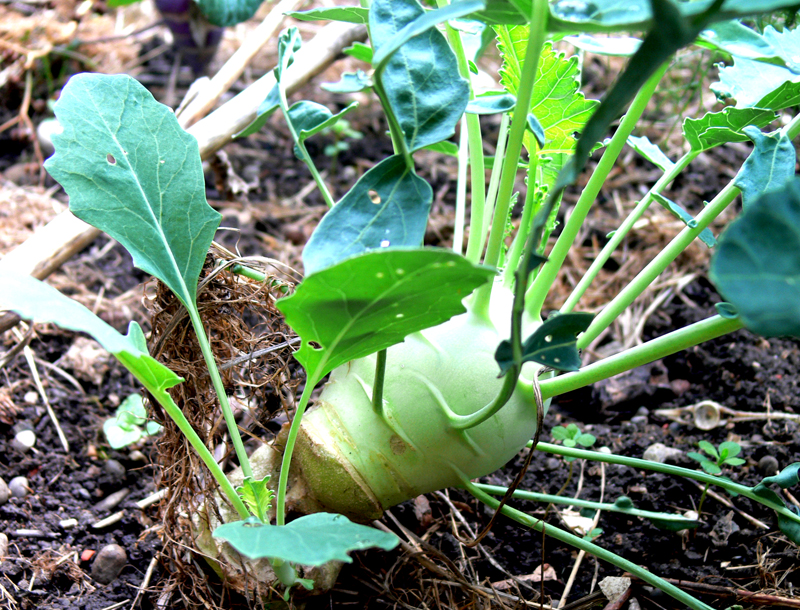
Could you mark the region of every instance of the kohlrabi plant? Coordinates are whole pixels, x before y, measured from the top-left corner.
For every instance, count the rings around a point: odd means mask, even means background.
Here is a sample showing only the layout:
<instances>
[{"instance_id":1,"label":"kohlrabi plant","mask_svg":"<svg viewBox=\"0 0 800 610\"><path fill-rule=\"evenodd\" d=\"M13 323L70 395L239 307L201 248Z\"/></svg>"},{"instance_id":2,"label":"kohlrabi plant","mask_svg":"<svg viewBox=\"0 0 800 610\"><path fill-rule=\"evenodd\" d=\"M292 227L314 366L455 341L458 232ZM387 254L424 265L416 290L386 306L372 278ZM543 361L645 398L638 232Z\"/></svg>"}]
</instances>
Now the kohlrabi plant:
<instances>
[{"instance_id":1,"label":"kohlrabi plant","mask_svg":"<svg viewBox=\"0 0 800 610\"><path fill-rule=\"evenodd\" d=\"M158 434L162 428L157 422L147 420L147 413L140 393L129 395L116 410L114 416L106 420L103 425L103 431L109 444L112 449L119 449L138 442L151 436Z\"/></svg>"},{"instance_id":2,"label":"kohlrabi plant","mask_svg":"<svg viewBox=\"0 0 800 610\"><path fill-rule=\"evenodd\" d=\"M198 277L221 216L207 204L197 142L180 129L173 115L134 80L125 76L77 75L65 86L55 112L64 129L46 166L69 194L72 213L109 233L131 252L136 265L173 290L195 328L240 467L227 478L167 390L183 380L148 354L144 333L134 321L124 337L68 297L28 277L3 276L0 303L24 317L90 333L125 365L176 422L219 485L219 523L213 515L198 515L196 544L224 575L244 558L269 560L270 569L257 575L269 584L312 586L304 566L319 566L363 547L393 548L396 537L363 525L401 501L448 486L458 486L509 517L616 565L697 610L709 607L658 576L581 538L506 505L514 496L530 492L475 483L526 448L683 476L727 489L775 510L780 531L800 544L800 516L771 486L797 485L800 462L751 488L690 469L538 441L549 399L744 327L764 335L800 335L800 258L800 183L794 179L794 139L800 131L800 118L787 110L800 104L798 35L791 30L754 32L735 20L798 5L788 0L593 0L461 0L429 9L414 0L365 0L361 6L317 9L295 17L365 23L371 42L347 51L367 63L364 70L344 76L336 91L371 90L382 105L395 154L376 162L339 201L334 201L304 143L354 109L354 103L336 114L314 101L289 102L281 78L302 42L294 28L280 36L276 84L247 133L257 130L278 109L286 119L297 156L306 164L330 208L303 249L304 281L277 305L302 341L295 357L307 374L291 425L274 444L246 453L196 304ZM715 249L710 275L727 302L714 316L583 367L580 356L695 239ZM687 152L675 162L635 130L675 51L694 43L735 57L713 90L730 104L720 111L683 121ZM544 302L596 198L626 143L664 173L612 235L559 310L546 314ZM581 311L581 296L653 201L666 207L686 225L621 292L597 312ZM726 143L750 141L754 150L733 180L694 217L661 193L701 153ZM424 148L457 155L455 234L451 249L422 246L434 189L416 172L416 157ZM626 68L599 103L580 93L580 61L555 49L553 42L564 39L583 49L631 56ZM498 91L476 95L472 83L478 52L486 42L487 23L493 28L502 58ZM562 227L555 220L563 192L582 173L593 150L600 156ZM678 529L694 525L681 517L637 511L620 498L615 504L589 507L640 514ZM481 114L502 114L495 156L485 157ZM718 238L708 227L742 194L743 211ZM523 204L519 228L506 240L513 202ZM643 32L642 38L608 38L611 32ZM312 392L327 377L327 383L310 411ZM257 278L258 272L242 264L233 269ZM538 499L580 505L576 499ZM288 512L306 515L287 523Z\"/></svg>"}]
</instances>

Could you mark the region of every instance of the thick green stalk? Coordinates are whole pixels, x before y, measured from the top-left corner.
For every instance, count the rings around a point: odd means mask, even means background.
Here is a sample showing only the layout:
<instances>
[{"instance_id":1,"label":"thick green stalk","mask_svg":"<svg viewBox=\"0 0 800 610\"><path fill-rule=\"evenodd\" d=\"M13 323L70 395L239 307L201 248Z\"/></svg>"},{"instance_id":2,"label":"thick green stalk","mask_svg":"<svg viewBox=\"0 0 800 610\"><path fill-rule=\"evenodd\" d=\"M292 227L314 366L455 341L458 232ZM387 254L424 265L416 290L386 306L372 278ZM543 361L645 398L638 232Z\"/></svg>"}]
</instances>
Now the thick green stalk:
<instances>
[{"instance_id":1,"label":"thick green stalk","mask_svg":"<svg viewBox=\"0 0 800 610\"><path fill-rule=\"evenodd\" d=\"M466 207L466 195L467 185L466 181L467 169L469 164L468 137L465 117L461 118L460 125L459 146L457 176L456 197L456 201L454 222L453 251L459 254L463 254L463 246L465 225Z\"/></svg>"},{"instance_id":2,"label":"thick green stalk","mask_svg":"<svg viewBox=\"0 0 800 610\"><path fill-rule=\"evenodd\" d=\"M384 349L377 352L376 359L376 363L375 376L373 386L372 405L376 413L383 414L383 397L385 377L387 357L387 350Z\"/></svg>"},{"instance_id":3,"label":"thick green stalk","mask_svg":"<svg viewBox=\"0 0 800 610\"><path fill-rule=\"evenodd\" d=\"M529 186L527 192L519 227L508 253L508 260L503 275L503 285L507 288L511 289L513 284L515 272L526 242L528 236L533 224L534 212L534 202L536 191L534 187L534 183L536 168L535 164L531 163L528 168L527 183ZM532 160L536 156L532 154Z\"/></svg>"},{"instance_id":4,"label":"thick green stalk","mask_svg":"<svg viewBox=\"0 0 800 610\"><path fill-rule=\"evenodd\" d=\"M583 191L548 258L528 291L526 309L531 315L538 316L548 292L572 247L589 211L617 160L619 155L639 120L668 66L667 62L653 74L637 94L604 152L597 166Z\"/></svg>"},{"instance_id":5,"label":"thick green stalk","mask_svg":"<svg viewBox=\"0 0 800 610\"><path fill-rule=\"evenodd\" d=\"M580 388L665 357L672 354L742 328L743 324L740 320L723 318L719 316L715 316L693 324L604 359L582 368L578 371L542 381L540 386L544 400Z\"/></svg>"},{"instance_id":6,"label":"thick green stalk","mask_svg":"<svg viewBox=\"0 0 800 610\"><path fill-rule=\"evenodd\" d=\"M505 154L511 117L506 113L501 118L496 149L487 193L484 204L484 210L479 233L473 236L471 230L470 241L475 240L477 252L475 260L470 259L473 263L478 263L483 255L488 231L491 223L492 215L496 205L500 179L505 161Z\"/></svg>"},{"instance_id":7,"label":"thick green stalk","mask_svg":"<svg viewBox=\"0 0 800 610\"><path fill-rule=\"evenodd\" d=\"M590 554L638 577L645 582L661 590L694 610L713 610L712 608L671 584L639 566L584 539L564 531L552 525L545 526L543 522L530 516L523 512L505 505L501 510L503 514L525 526L536 530ZM498 508L500 501L494 498L468 480L464 480L464 486L472 495L485 504L494 509Z\"/></svg>"},{"instance_id":8,"label":"thick green stalk","mask_svg":"<svg viewBox=\"0 0 800 610\"><path fill-rule=\"evenodd\" d=\"M499 261L517 173L518 163L521 156L524 136L527 126L527 116L531 106L532 94L538 72L538 66L542 48L546 40L546 23L549 12L547 0L534 0L528 41L517 93L517 100L512 117L498 191L487 248L484 260L485 265L496 267ZM491 297L491 283L476 290L474 311L480 315L488 316L489 305Z\"/></svg>"},{"instance_id":9,"label":"thick green stalk","mask_svg":"<svg viewBox=\"0 0 800 610\"><path fill-rule=\"evenodd\" d=\"M601 251L571 293L560 310L563 313L571 312L616 249L635 224L648 208L652 202L654 193L660 193L690 164L699 153L698 151L690 151L681 157L675 165L660 178L630 213Z\"/></svg>"},{"instance_id":10,"label":"thick green stalk","mask_svg":"<svg viewBox=\"0 0 800 610\"><path fill-rule=\"evenodd\" d=\"M204 328L197 309L193 307L187 309L214 388L219 400L222 413L241 468L245 477L252 477L252 470L229 401Z\"/></svg>"},{"instance_id":11,"label":"thick green stalk","mask_svg":"<svg viewBox=\"0 0 800 610\"><path fill-rule=\"evenodd\" d=\"M715 485L735 494L743 495L753 501L768 507L800 525L800 517L784 505L775 502L763 496L754 493L753 488L736 483L727 478L710 475L700 470L694 470L647 460L600 452L574 448L539 442L536 449L551 454L584 459L627 466L639 470L647 470L692 479L706 484Z\"/></svg>"}]
</instances>

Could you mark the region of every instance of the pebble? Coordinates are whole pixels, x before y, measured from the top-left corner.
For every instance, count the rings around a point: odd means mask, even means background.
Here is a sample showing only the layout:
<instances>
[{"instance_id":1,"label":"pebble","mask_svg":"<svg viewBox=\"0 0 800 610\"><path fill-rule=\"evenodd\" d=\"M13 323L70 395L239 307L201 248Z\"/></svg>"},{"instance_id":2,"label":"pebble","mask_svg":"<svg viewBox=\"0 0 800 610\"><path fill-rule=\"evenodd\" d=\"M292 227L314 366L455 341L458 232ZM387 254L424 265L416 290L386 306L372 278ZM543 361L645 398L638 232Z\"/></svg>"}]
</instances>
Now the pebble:
<instances>
[{"instance_id":1,"label":"pebble","mask_svg":"<svg viewBox=\"0 0 800 610\"><path fill-rule=\"evenodd\" d=\"M560 460L556 458L548 458L546 462L546 468L549 470L556 470L560 468L561 464Z\"/></svg>"},{"instance_id":2,"label":"pebble","mask_svg":"<svg viewBox=\"0 0 800 610\"><path fill-rule=\"evenodd\" d=\"M11 493L8 486L4 480L0 477L0 506L6 504L11 496Z\"/></svg>"},{"instance_id":3,"label":"pebble","mask_svg":"<svg viewBox=\"0 0 800 610\"><path fill-rule=\"evenodd\" d=\"M124 548L116 544L111 544L102 548L97 555L92 566L91 575L94 580L102 584L108 584L114 581L118 576L127 563L127 555Z\"/></svg>"},{"instance_id":4,"label":"pebble","mask_svg":"<svg viewBox=\"0 0 800 610\"><path fill-rule=\"evenodd\" d=\"M8 555L9 540L5 533L0 533L0 562L4 561Z\"/></svg>"},{"instance_id":5,"label":"pebble","mask_svg":"<svg viewBox=\"0 0 800 610\"><path fill-rule=\"evenodd\" d=\"M764 455L759 461L757 467L759 473L764 477L776 475L779 470L779 464L776 458L770 455Z\"/></svg>"},{"instance_id":6,"label":"pebble","mask_svg":"<svg viewBox=\"0 0 800 610\"><path fill-rule=\"evenodd\" d=\"M635 424L646 424L648 423L648 419L647 415L637 415L633 417L632 417L630 421Z\"/></svg>"},{"instance_id":7,"label":"pebble","mask_svg":"<svg viewBox=\"0 0 800 610\"><path fill-rule=\"evenodd\" d=\"M620 598L631 586L631 579L627 577L613 577L609 576L600 581L599 587L610 603L613 602Z\"/></svg>"},{"instance_id":8,"label":"pebble","mask_svg":"<svg viewBox=\"0 0 800 610\"><path fill-rule=\"evenodd\" d=\"M661 463L681 461L684 455L682 451L676 448L668 447L661 443L654 443L646 449L643 455L643 459L650 461Z\"/></svg>"},{"instance_id":9,"label":"pebble","mask_svg":"<svg viewBox=\"0 0 800 610\"><path fill-rule=\"evenodd\" d=\"M126 475L126 468L118 461L114 459L108 459L104 464L103 468L106 473L112 476L113 480L120 481L124 479Z\"/></svg>"},{"instance_id":10,"label":"pebble","mask_svg":"<svg viewBox=\"0 0 800 610\"><path fill-rule=\"evenodd\" d=\"M33 391L29 391L24 394L23 399L24 402L30 404L35 404L38 402L39 396L37 392Z\"/></svg>"},{"instance_id":11,"label":"pebble","mask_svg":"<svg viewBox=\"0 0 800 610\"><path fill-rule=\"evenodd\" d=\"M13 497L18 498L25 498L29 493L29 484L27 478L22 476L12 478L8 485L8 487Z\"/></svg>"},{"instance_id":12,"label":"pebble","mask_svg":"<svg viewBox=\"0 0 800 610\"><path fill-rule=\"evenodd\" d=\"M17 433L11 443L12 447L16 450L22 453L26 453L36 444L36 435L33 430L25 429L27 430L22 430Z\"/></svg>"},{"instance_id":13,"label":"pebble","mask_svg":"<svg viewBox=\"0 0 800 610\"><path fill-rule=\"evenodd\" d=\"M650 412L648 408L643 406L640 406L636 413L636 416L648 416Z\"/></svg>"}]
</instances>

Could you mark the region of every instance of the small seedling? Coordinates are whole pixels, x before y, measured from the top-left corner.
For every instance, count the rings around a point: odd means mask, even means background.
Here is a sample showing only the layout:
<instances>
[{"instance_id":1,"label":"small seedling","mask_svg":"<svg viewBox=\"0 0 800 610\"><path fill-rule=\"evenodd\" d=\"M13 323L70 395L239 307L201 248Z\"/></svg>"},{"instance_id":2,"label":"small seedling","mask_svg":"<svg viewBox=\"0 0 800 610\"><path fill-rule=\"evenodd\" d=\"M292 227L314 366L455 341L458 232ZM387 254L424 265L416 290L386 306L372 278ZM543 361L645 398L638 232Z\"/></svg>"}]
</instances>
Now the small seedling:
<instances>
[{"instance_id":1,"label":"small seedling","mask_svg":"<svg viewBox=\"0 0 800 610\"><path fill-rule=\"evenodd\" d=\"M732 467L744 465L745 460L736 456L741 452L741 447L738 443L731 441L722 442L717 449L710 442L702 440L697 444L706 455L695 452L690 452L686 455L699 462L703 470L710 475L721 475L723 466L730 466ZM703 491L698 508L698 514L702 515L702 507L710 484L708 482Z\"/></svg>"},{"instance_id":2,"label":"small seedling","mask_svg":"<svg viewBox=\"0 0 800 610\"><path fill-rule=\"evenodd\" d=\"M555 427L552 431L552 436L555 441L561 441L565 447L574 448L579 445L585 448L591 448L595 443L597 438L590 434L582 432L575 423L571 423L567 426L561 426ZM565 457L565 462L572 462L576 458L569 457Z\"/></svg>"},{"instance_id":3,"label":"small seedling","mask_svg":"<svg viewBox=\"0 0 800 610\"><path fill-rule=\"evenodd\" d=\"M147 420L147 416L141 395L137 393L127 397L117 409L114 416L104 421L103 430L111 448L118 449L125 447L157 434L162 430L162 426L155 422Z\"/></svg>"}]
</instances>

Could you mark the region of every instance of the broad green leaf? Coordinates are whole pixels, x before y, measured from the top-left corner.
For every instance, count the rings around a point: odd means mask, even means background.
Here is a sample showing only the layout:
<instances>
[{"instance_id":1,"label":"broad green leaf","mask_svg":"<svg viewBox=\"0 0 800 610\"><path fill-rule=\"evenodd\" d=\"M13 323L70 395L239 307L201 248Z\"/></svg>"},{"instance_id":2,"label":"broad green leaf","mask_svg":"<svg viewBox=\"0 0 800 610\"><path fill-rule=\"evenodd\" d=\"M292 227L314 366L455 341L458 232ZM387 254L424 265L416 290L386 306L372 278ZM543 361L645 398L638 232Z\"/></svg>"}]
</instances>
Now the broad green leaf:
<instances>
[{"instance_id":1,"label":"broad green leaf","mask_svg":"<svg viewBox=\"0 0 800 610\"><path fill-rule=\"evenodd\" d=\"M516 6L507 0L487 0L486 7L483 11L476 13L473 17L482 21L490 25L523 25L529 22L528 16L522 14Z\"/></svg>"},{"instance_id":2,"label":"broad green leaf","mask_svg":"<svg viewBox=\"0 0 800 610\"><path fill-rule=\"evenodd\" d=\"M221 27L226 27L235 25L246 21L254 16L261 4L263 0L192 0L197 3L201 11L212 24Z\"/></svg>"},{"instance_id":3,"label":"broad green leaf","mask_svg":"<svg viewBox=\"0 0 800 610\"><path fill-rule=\"evenodd\" d=\"M481 115L486 114L496 114L508 112L516 105L516 99L513 95L492 93L490 94L483 94L471 100L466 107L466 112L468 113Z\"/></svg>"},{"instance_id":4,"label":"broad green leaf","mask_svg":"<svg viewBox=\"0 0 800 610\"><path fill-rule=\"evenodd\" d=\"M733 458L741 452L741 447L738 443L731 441L723 441L719 446L719 455L721 459L726 459Z\"/></svg>"},{"instance_id":5,"label":"broad green leaf","mask_svg":"<svg viewBox=\"0 0 800 610\"><path fill-rule=\"evenodd\" d=\"M694 151L704 151L728 142L743 142L751 139L742 131L747 125L754 125L760 128L766 126L776 118L775 111L759 108L744 108L726 107L721 112L708 113L698 119L687 118L683 124L684 136Z\"/></svg>"},{"instance_id":6,"label":"broad green leaf","mask_svg":"<svg viewBox=\"0 0 800 610\"><path fill-rule=\"evenodd\" d=\"M772 25L768 25L764 30L763 35L764 40L774 49L777 56L784 60L786 67L796 74L800 72L800 31L796 28L785 28L781 31L776 30Z\"/></svg>"},{"instance_id":7,"label":"broad green leaf","mask_svg":"<svg viewBox=\"0 0 800 610\"><path fill-rule=\"evenodd\" d=\"M800 462L796 462L784 468L781 472L776 475L764 478L759 485L776 484L782 488L787 488L792 487L800 483Z\"/></svg>"},{"instance_id":8,"label":"broad green leaf","mask_svg":"<svg viewBox=\"0 0 800 610\"><path fill-rule=\"evenodd\" d=\"M396 119L407 147L411 152L451 137L469 101L469 84L459 74L456 58L445 38L434 26L443 21L463 16L483 6L483 0L464 0L427 13L416 0L373 0L370 6L370 33L374 49L373 64L375 68L373 78L385 92L388 107L384 110Z\"/></svg>"},{"instance_id":9,"label":"broad green leaf","mask_svg":"<svg viewBox=\"0 0 800 610\"><path fill-rule=\"evenodd\" d=\"M741 458L726 458L725 460L725 464L732 466L738 466L742 465L746 463L746 460L745 460Z\"/></svg>"},{"instance_id":10,"label":"broad green leaf","mask_svg":"<svg viewBox=\"0 0 800 610\"><path fill-rule=\"evenodd\" d=\"M629 57L634 54L641 44L641 39L626 36L612 37L603 36L601 37L582 34L577 36L568 36L563 39L580 50L600 55Z\"/></svg>"},{"instance_id":11,"label":"broad green leaf","mask_svg":"<svg viewBox=\"0 0 800 610\"><path fill-rule=\"evenodd\" d=\"M710 277L722 296L735 307L746 327L753 332L766 336L789 336L800 337L800 181L796 177L779 190L766 193L742 212L728 227L720 237L716 255L712 258Z\"/></svg>"},{"instance_id":12,"label":"broad green leaf","mask_svg":"<svg viewBox=\"0 0 800 610\"><path fill-rule=\"evenodd\" d=\"M284 314L287 322L304 341L295 356L311 375L317 379L339 365L353 359L363 357L401 342L407 335L442 323L465 310L461 301L475 289L495 275L495 269L473 265L463 257L448 250L428 249L411 249L370 252L341 262L320 272L308 275L291 296L278 301L277 306ZM311 346L312 341L320 347Z\"/></svg>"},{"instance_id":13,"label":"broad green leaf","mask_svg":"<svg viewBox=\"0 0 800 610\"><path fill-rule=\"evenodd\" d=\"M709 460L705 460L700 463L703 470L707 473L711 475L717 475L722 472L720 467L713 462Z\"/></svg>"},{"instance_id":14,"label":"broad green leaf","mask_svg":"<svg viewBox=\"0 0 800 610\"><path fill-rule=\"evenodd\" d=\"M704 440L699 440L698 445L705 453L714 458L717 459L719 458L719 454L714 446L708 441Z\"/></svg>"},{"instance_id":15,"label":"broad green leaf","mask_svg":"<svg viewBox=\"0 0 800 610\"><path fill-rule=\"evenodd\" d=\"M735 58L733 65L719 70L719 82L711 84L711 89L722 101L735 100L737 108L757 107L766 109L779 110L796 105L800 102L800 77L786 68L748 59Z\"/></svg>"},{"instance_id":16,"label":"broad green leaf","mask_svg":"<svg viewBox=\"0 0 800 610\"><path fill-rule=\"evenodd\" d=\"M391 247L416 247L422 245L433 195L431 186L407 167L402 156L396 155L384 160L366 172L347 193L325 216L313 233L303 252L303 261L306 274L312 274L352 256L372 250Z\"/></svg>"},{"instance_id":17,"label":"broad green leaf","mask_svg":"<svg viewBox=\"0 0 800 610\"><path fill-rule=\"evenodd\" d=\"M239 133L235 134L235 138L245 137L259 131L266 123L269 118L280 106L280 98L279 85L277 84L272 88L263 102L259 106L257 110L256 117L248 126Z\"/></svg>"},{"instance_id":18,"label":"broad green leaf","mask_svg":"<svg viewBox=\"0 0 800 610\"><path fill-rule=\"evenodd\" d=\"M287 15L301 21L308 21L327 20L367 25L369 16L369 9L360 7L348 6L338 7L317 8L305 11L294 11L287 13Z\"/></svg>"},{"instance_id":19,"label":"broad green leaf","mask_svg":"<svg viewBox=\"0 0 800 610\"><path fill-rule=\"evenodd\" d=\"M653 192L652 198L679 219L690 228L696 227L697 223L693 216L686 211L682 206L672 201L659 193ZM709 248L714 247L717 243L712 231L706 227L697 237Z\"/></svg>"},{"instance_id":20,"label":"broad green leaf","mask_svg":"<svg viewBox=\"0 0 800 610\"><path fill-rule=\"evenodd\" d=\"M757 127L751 126L744 129L745 134L755 143L754 148L734 180L734 184L742 191L743 207L747 208L762 195L767 192L779 189L794 177L796 154L792 141L781 131L770 134L764 134Z\"/></svg>"},{"instance_id":21,"label":"broad green leaf","mask_svg":"<svg viewBox=\"0 0 800 610\"><path fill-rule=\"evenodd\" d=\"M568 371L579 370L581 363L580 356L576 347L577 335L586 330L593 319L593 314L585 313L566 313L549 317L528 339L523 342L523 362L536 362L550 367L560 371ZM502 374L506 373L514 363L511 345L508 340L503 340L498 347L495 356Z\"/></svg>"},{"instance_id":22,"label":"broad green leaf","mask_svg":"<svg viewBox=\"0 0 800 610\"><path fill-rule=\"evenodd\" d=\"M588 448L595 444L596 440L596 437L588 433L584 433L576 438L577 443L584 447L584 448Z\"/></svg>"},{"instance_id":23,"label":"broad green leaf","mask_svg":"<svg viewBox=\"0 0 800 610\"><path fill-rule=\"evenodd\" d=\"M675 165L659 147L650 141L648 137L644 136L643 137L629 136L626 144L630 146L643 157L658 167L665 172L670 171Z\"/></svg>"},{"instance_id":24,"label":"broad green leaf","mask_svg":"<svg viewBox=\"0 0 800 610\"><path fill-rule=\"evenodd\" d=\"M732 55L737 57L771 63L778 65L784 65L784 61L775 48L760 34L748 27L737 21L727 21L710 25L706 30L701 33L697 43L700 46Z\"/></svg>"},{"instance_id":25,"label":"broad green leaf","mask_svg":"<svg viewBox=\"0 0 800 610\"><path fill-rule=\"evenodd\" d=\"M56 152L45 164L49 172L64 188L70 198L70 210L79 218L111 235L130 252L136 266L161 279L188 308L194 305L198 278L221 215L209 206L205 198L205 183L197 141L180 127L171 109L157 102L143 86L127 75L78 74L69 80L55 106L55 112L64 131L53 137Z\"/></svg>"},{"instance_id":26,"label":"broad green leaf","mask_svg":"<svg viewBox=\"0 0 800 610\"><path fill-rule=\"evenodd\" d=\"M0 308L13 311L25 319L30 319L40 323L50 322L68 330L87 333L100 343L102 347L117 357L124 366L152 392L163 391L183 381L179 376L153 358L146 352L139 349L137 337L141 334L141 330L135 322L131 323L127 337L121 334L81 304L68 298L52 287L29 276L21 275L1 274L0 285L3 289L0 293Z\"/></svg>"},{"instance_id":27,"label":"broad green leaf","mask_svg":"<svg viewBox=\"0 0 800 610\"><path fill-rule=\"evenodd\" d=\"M776 484L785 489L797 485L800 480L800 463L793 463L782 470L779 474L764 478L759 484L752 488L755 493L761 497L787 509L799 516L800 512L795 505L787 505L779 495L766 485ZM776 511L779 529L794 543L800 545L800 523Z\"/></svg>"},{"instance_id":28,"label":"broad green leaf","mask_svg":"<svg viewBox=\"0 0 800 610\"><path fill-rule=\"evenodd\" d=\"M347 72L342 74L340 80L334 83L321 83L321 88L327 91L335 93L352 93L361 91L372 86L372 82L368 75L360 69L354 73Z\"/></svg>"},{"instance_id":29,"label":"broad green leaf","mask_svg":"<svg viewBox=\"0 0 800 610\"><path fill-rule=\"evenodd\" d=\"M289 108L288 119L292 124L297 132L299 143L295 145L295 155L302 160L302 155L298 148L306 139L335 124L343 117L358 106L358 102L353 102L335 115L326 106L310 101L299 101Z\"/></svg>"},{"instance_id":30,"label":"broad green leaf","mask_svg":"<svg viewBox=\"0 0 800 610\"><path fill-rule=\"evenodd\" d=\"M352 563L348 552L376 547L390 551L400 543L396 535L354 523L341 514L317 513L301 517L285 525L277 526L261 523L256 520L250 520L224 524L214 530L213 537L225 540L241 554L251 559L272 558L308 566L319 566L332 560Z\"/></svg>"},{"instance_id":31,"label":"broad green leaf","mask_svg":"<svg viewBox=\"0 0 800 610\"><path fill-rule=\"evenodd\" d=\"M451 141L443 141L425 147L424 150L428 150L442 154L450 156L457 156L459 151L458 145Z\"/></svg>"},{"instance_id":32,"label":"broad green leaf","mask_svg":"<svg viewBox=\"0 0 800 610\"><path fill-rule=\"evenodd\" d=\"M343 49L342 53L369 64L372 64L373 51L371 47L360 42L355 42L349 47Z\"/></svg>"},{"instance_id":33,"label":"broad green leaf","mask_svg":"<svg viewBox=\"0 0 800 610\"><path fill-rule=\"evenodd\" d=\"M699 453L695 452L687 452L687 456L690 458L695 460L701 463L708 460L709 459L705 456Z\"/></svg>"},{"instance_id":34,"label":"broad green leaf","mask_svg":"<svg viewBox=\"0 0 800 610\"><path fill-rule=\"evenodd\" d=\"M564 440L569 438L569 434L568 429L562 426L557 426L551 430L551 434L553 439L560 440Z\"/></svg>"}]
</instances>

